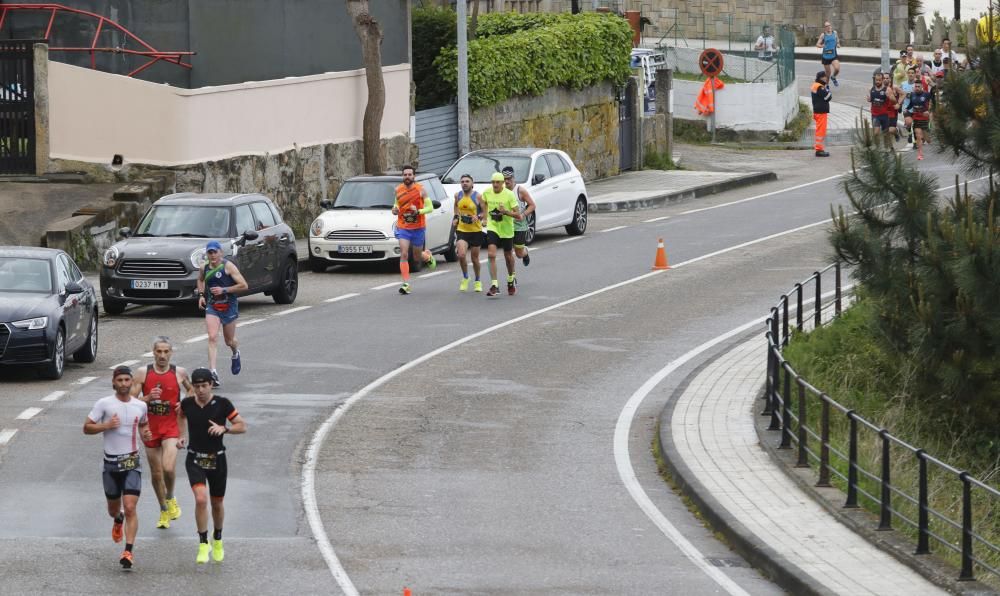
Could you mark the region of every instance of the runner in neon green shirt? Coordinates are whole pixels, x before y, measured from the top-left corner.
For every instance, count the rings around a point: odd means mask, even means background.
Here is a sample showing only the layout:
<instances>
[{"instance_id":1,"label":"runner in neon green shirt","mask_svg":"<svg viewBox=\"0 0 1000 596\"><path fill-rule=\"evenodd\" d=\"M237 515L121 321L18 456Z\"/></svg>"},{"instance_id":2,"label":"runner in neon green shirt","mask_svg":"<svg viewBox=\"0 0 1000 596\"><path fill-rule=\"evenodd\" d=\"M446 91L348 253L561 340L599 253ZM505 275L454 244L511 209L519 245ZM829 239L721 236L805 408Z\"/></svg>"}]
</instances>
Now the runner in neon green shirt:
<instances>
[{"instance_id":1,"label":"runner in neon green shirt","mask_svg":"<svg viewBox=\"0 0 1000 596\"><path fill-rule=\"evenodd\" d=\"M487 216L487 239L489 270L491 277L491 287L487 294L488 298L497 296L499 289L497 274L496 254L498 246L503 249L508 275L507 283L509 295L514 295L516 290L514 247L514 219L519 220L523 217L516 197L513 192L504 187L504 176L499 172L495 172L491 178L491 188L482 192L482 199Z\"/></svg>"}]
</instances>

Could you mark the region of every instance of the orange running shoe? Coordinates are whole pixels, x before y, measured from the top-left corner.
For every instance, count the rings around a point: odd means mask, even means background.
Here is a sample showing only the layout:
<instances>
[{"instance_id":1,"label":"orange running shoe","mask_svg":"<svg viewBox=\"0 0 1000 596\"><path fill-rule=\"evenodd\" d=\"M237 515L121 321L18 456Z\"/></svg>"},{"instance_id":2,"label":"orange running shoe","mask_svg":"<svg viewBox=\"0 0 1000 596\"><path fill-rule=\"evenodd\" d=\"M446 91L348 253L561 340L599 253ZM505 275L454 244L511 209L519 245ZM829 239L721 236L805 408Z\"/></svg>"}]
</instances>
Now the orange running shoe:
<instances>
[{"instance_id":1,"label":"orange running shoe","mask_svg":"<svg viewBox=\"0 0 1000 596\"><path fill-rule=\"evenodd\" d=\"M123 537L123 521L114 520L111 534L112 538L115 543L121 542Z\"/></svg>"},{"instance_id":2,"label":"orange running shoe","mask_svg":"<svg viewBox=\"0 0 1000 596\"><path fill-rule=\"evenodd\" d=\"M127 570L132 568L133 564L133 555L131 551L125 550L122 554L120 558L120 563L123 569Z\"/></svg>"}]
</instances>

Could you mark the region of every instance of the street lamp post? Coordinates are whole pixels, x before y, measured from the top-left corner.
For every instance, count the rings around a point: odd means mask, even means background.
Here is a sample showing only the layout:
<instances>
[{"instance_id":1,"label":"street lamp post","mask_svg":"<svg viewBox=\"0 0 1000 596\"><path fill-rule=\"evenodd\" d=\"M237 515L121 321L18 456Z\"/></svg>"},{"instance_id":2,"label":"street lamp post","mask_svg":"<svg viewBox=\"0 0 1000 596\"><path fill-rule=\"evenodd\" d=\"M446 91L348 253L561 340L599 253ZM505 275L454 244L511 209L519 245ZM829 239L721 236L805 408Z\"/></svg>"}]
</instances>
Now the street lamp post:
<instances>
[{"instance_id":1,"label":"street lamp post","mask_svg":"<svg viewBox=\"0 0 1000 596\"><path fill-rule=\"evenodd\" d=\"M890 41L889 37L890 33L890 25L889 0L881 0L880 34L881 38L881 67L883 72L889 72L890 66ZM956 4L960 0L955 0Z\"/></svg>"},{"instance_id":2,"label":"street lamp post","mask_svg":"<svg viewBox=\"0 0 1000 596\"><path fill-rule=\"evenodd\" d=\"M457 75L457 116L459 152L462 156L470 151L468 72L468 45L466 11L466 0L458 0L456 4L457 22L457 50L458 54Z\"/></svg>"}]
</instances>

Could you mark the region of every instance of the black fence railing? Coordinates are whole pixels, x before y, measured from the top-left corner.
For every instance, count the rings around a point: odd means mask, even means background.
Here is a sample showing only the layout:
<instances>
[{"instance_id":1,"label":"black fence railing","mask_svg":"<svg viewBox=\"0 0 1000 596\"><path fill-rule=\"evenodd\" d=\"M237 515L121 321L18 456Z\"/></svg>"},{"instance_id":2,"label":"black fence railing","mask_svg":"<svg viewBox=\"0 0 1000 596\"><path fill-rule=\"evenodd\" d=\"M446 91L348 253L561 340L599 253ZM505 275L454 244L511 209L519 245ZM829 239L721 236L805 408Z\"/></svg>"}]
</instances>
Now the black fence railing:
<instances>
[{"instance_id":1,"label":"black fence railing","mask_svg":"<svg viewBox=\"0 0 1000 596\"><path fill-rule=\"evenodd\" d=\"M842 313L845 299L841 265L836 262L795 285L791 293L782 295L766 322L767 368L763 415L770 416L769 430L780 431L780 449L796 449L796 467L818 466L817 486L826 487L836 484L846 490L845 508L869 507L879 514L878 530L891 530L896 520L909 527L916 540L915 555L930 554L932 542L954 553L960 562L959 580L975 580L977 571L992 575L991 584L1000 579L1000 523L1000 491L899 438L836 401L801 377L784 358L783 352L793 332L819 327ZM813 302L811 314L804 309L804 299ZM832 290L824 295L822 288L832 286Z\"/></svg>"}]
</instances>

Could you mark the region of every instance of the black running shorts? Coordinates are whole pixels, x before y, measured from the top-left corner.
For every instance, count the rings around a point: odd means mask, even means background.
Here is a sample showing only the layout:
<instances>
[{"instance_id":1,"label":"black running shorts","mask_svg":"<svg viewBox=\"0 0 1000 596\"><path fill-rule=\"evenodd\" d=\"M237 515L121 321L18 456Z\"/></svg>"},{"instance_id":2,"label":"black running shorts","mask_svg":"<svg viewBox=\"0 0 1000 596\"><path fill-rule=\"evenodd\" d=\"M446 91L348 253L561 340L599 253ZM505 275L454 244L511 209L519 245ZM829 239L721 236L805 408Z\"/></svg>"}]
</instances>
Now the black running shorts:
<instances>
[{"instance_id":1,"label":"black running shorts","mask_svg":"<svg viewBox=\"0 0 1000 596\"><path fill-rule=\"evenodd\" d=\"M487 231L487 246L492 245L496 246L505 251L512 251L514 244L513 237L505 238L500 238L496 232L492 231Z\"/></svg>"},{"instance_id":2,"label":"black running shorts","mask_svg":"<svg viewBox=\"0 0 1000 596\"><path fill-rule=\"evenodd\" d=\"M221 497L225 496L227 481L227 464L224 452L217 454L205 454L189 450L185 463L185 467L192 487L198 484L208 484L210 497Z\"/></svg>"},{"instance_id":3,"label":"black running shorts","mask_svg":"<svg viewBox=\"0 0 1000 596\"><path fill-rule=\"evenodd\" d=\"M456 233L457 241L465 241L470 248L478 248L484 246L485 235L481 232L462 232L460 231Z\"/></svg>"}]
</instances>

